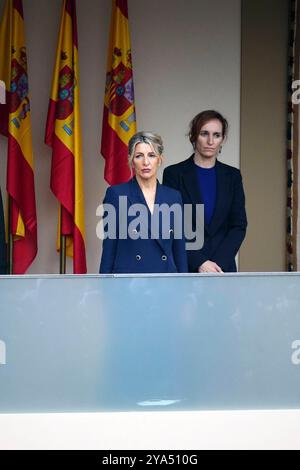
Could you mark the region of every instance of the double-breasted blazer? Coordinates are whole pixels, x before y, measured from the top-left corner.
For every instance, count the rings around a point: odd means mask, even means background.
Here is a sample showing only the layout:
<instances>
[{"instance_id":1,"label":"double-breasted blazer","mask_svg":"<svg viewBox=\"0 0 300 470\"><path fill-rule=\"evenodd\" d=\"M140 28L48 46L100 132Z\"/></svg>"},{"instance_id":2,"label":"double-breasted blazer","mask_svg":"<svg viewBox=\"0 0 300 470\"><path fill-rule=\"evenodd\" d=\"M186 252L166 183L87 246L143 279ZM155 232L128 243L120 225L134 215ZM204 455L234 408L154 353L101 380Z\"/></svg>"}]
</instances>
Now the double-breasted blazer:
<instances>
[{"instance_id":1,"label":"double-breasted blazer","mask_svg":"<svg viewBox=\"0 0 300 470\"><path fill-rule=\"evenodd\" d=\"M151 238L151 219L153 216L148 207L142 191L135 177L127 183L112 186L107 189L103 204L109 204L115 209L116 215L116 239L108 237L103 240L103 249L99 273L165 273L188 272L184 235L181 238L175 239L175 220L174 215L171 214L167 239L161 225L156 223L157 232L156 238ZM127 202L128 208L134 204L142 204L146 209L146 216L141 220L141 224L146 224L147 234L147 238L135 238L130 235L136 235L137 229L131 229L132 224L134 217L124 213L124 207L121 211L120 200L120 196L125 196ZM157 182L154 213L161 204L166 204L170 207L174 204L178 204L182 209L182 199L180 193L173 189L164 186ZM127 238L120 237L120 220L122 220L128 232ZM130 234L131 230L136 234ZM138 231L142 231L140 226ZM125 215L127 218L124 223ZM122 230L124 233L124 225Z\"/></svg>"},{"instance_id":2,"label":"double-breasted blazer","mask_svg":"<svg viewBox=\"0 0 300 470\"><path fill-rule=\"evenodd\" d=\"M245 197L243 187L241 174L239 170L235 168L220 162L217 160L215 165L216 171L216 202L214 212L211 220L209 224L204 224L204 243L202 248L194 251L192 250L187 251L189 270L191 272L197 272L199 267L207 260L213 261L219 265L224 272L233 272L237 270L235 260L236 255L246 234L247 220L245 208ZM184 161L166 168L163 175L163 184L180 191L183 200L183 204L193 204L193 219L192 223L194 231L196 227L196 215L195 204L203 204L201 189L197 177L194 160L194 154L191 157Z\"/></svg>"}]
</instances>

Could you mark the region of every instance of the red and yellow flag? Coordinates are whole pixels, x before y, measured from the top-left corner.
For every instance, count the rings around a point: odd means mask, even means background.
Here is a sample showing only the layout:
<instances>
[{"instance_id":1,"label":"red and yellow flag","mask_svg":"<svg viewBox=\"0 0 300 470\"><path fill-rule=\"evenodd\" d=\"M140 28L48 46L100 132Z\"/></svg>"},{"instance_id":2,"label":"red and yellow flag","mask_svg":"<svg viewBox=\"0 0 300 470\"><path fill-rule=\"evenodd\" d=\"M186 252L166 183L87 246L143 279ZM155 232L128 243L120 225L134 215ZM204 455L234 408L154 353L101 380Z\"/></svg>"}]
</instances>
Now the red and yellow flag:
<instances>
[{"instance_id":1,"label":"red and yellow flag","mask_svg":"<svg viewBox=\"0 0 300 470\"><path fill-rule=\"evenodd\" d=\"M60 203L61 217L62 224L59 219L59 233L66 236L66 249L67 255L73 257L73 272L77 274L86 273L84 206L83 175L80 117L79 90L78 50L76 10L76 0L64 0L63 4L53 80L46 127L45 142L52 148L51 188ZM60 250L60 241L58 236L57 249Z\"/></svg>"},{"instance_id":2,"label":"red and yellow flag","mask_svg":"<svg viewBox=\"0 0 300 470\"><path fill-rule=\"evenodd\" d=\"M112 11L109 46L108 50L107 67L102 130L101 152L105 160L105 171L104 176L107 182L111 185L126 182L130 179L131 175L128 163L128 141L133 136L136 131L136 120L134 100L134 93L132 63L128 16L127 0L112 0Z\"/></svg>"},{"instance_id":3,"label":"red and yellow flag","mask_svg":"<svg viewBox=\"0 0 300 470\"><path fill-rule=\"evenodd\" d=\"M3 16L0 26L0 78L6 85L6 104L0 106L0 133L8 137L7 178L7 190L11 203L11 233L13 237L13 274L24 274L37 254L37 226L34 179L30 108L28 90L27 59L25 42L23 9L22 0L6 0Z\"/></svg>"}]
</instances>

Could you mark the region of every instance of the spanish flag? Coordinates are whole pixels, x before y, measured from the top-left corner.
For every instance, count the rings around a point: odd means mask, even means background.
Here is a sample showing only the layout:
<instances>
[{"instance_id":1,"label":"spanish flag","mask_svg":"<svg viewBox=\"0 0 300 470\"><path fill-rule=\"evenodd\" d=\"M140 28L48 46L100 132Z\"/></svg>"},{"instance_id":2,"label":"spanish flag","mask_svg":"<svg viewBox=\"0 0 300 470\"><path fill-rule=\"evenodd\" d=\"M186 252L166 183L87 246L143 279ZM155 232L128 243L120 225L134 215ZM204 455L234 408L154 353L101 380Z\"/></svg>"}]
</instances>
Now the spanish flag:
<instances>
[{"instance_id":1,"label":"spanish flag","mask_svg":"<svg viewBox=\"0 0 300 470\"><path fill-rule=\"evenodd\" d=\"M73 273L78 274L86 273L84 206L82 154L80 119L79 88L78 51L76 8L75 0L64 0L63 2L55 65L46 128L45 141L52 149L51 189L60 203L61 219L59 215L58 232L66 237L66 249L67 255L73 257ZM60 251L60 239L58 235L57 248Z\"/></svg>"},{"instance_id":2,"label":"spanish flag","mask_svg":"<svg viewBox=\"0 0 300 470\"><path fill-rule=\"evenodd\" d=\"M0 105L0 133L8 137L7 178L7 191L10 198L10 232L13 237L13 260L12 273L17 274L24 274L37 254L37 226L34 179L30 108L28 89L27 62L24 29L24 21L22 0L6 0L4 11L0 27L0 80L5 83L6 91L6 104Z\"/></svg>"},{"instance_id":3,"label":"spanish flag","mask_svg":"<svg viewBox=\"0 0 300 470\"><path fill-rule=\"evenodd\" d=\"M101 152L105 160L105 171L104 176L107 182L111 185L126 182L130 179L131 175L128 163L128 145L129 139L133 136L136 131L136 120L134 100L134 93L132 63L128 16L127 0L112 0L112 12L108 53L102 130Z\"/></svg>"}]
</instances>

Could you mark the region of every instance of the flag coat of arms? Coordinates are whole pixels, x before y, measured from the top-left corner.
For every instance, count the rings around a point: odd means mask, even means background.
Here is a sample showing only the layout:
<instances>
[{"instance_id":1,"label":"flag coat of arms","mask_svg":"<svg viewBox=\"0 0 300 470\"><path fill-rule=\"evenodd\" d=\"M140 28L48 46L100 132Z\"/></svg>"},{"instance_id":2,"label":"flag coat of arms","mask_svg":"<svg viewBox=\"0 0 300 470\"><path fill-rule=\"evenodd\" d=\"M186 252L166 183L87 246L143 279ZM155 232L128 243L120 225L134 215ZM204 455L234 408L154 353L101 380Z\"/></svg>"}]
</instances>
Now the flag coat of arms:
<instances>
[{"instance_id":1,"label":"flag coat of arms","mask_svg":"<svg viewBox=\"0 0 300 470\"><path fill-rule=\"evenodd\" d=\"M6 90L6 104L0 104L0 133L8 138L7 171L7 191L10 203L8 230L12 238L13 249L12 266L12 274L24 274L34 259L37 253L37 224L35 194L30 108L27 68L27 59L24 29L24 20L22 0L6 0L2 20L0 26L0 81L4 82Z\"/></svg>"},{"instance_id":2,"label":"flag coat of arms","mask_svg":"<svg viewBox=\"0 0 300 470\"><path fill-rule=\"evenodd\" d=\"M60 204L59 214L58 233L66 236L66 255L73 257L73 272L77 274L86 273L84 206L83 175L82 152L80 117L79 90L78 45L76 11L76 0L63 0L62 12L56 56L51 93L46 126L45 141L52 149L51 188ZM56 249L60 250L60 236L58 236Z\"/></svg>"},{"instance_id":3,"label":"flag coat of arms","mask_svg":"<svg viewBox=\"0 0 300 470\"><path fill-rule=\"evenodd\" d=\"M107 62L107 68L103 116L102 129L101 152L105 160L105 168L104 175L105 179L110 185L126 182L130 179L131 173L128 164L128 145L129 139L136 133L136 122L131 49L129 32L127 0L112 0L112 12Z\"/></svg>"}]
</instances>

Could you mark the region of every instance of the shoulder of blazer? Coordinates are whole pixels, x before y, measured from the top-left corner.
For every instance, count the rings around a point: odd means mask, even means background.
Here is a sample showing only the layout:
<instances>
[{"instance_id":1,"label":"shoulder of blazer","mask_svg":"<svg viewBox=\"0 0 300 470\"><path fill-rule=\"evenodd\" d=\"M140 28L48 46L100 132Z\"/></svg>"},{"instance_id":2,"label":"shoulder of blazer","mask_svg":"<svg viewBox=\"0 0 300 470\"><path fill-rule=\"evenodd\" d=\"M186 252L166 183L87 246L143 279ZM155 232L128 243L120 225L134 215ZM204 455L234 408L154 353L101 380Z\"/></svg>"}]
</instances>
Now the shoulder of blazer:
<instances>
[{"instance_id":1,"label":"shoulder of blazer","mask_svg":"<svg viewBox=\"0 0 300 470\"><path fill-rule=\"evenodd\" d=\"M219 171L233 175L238 176L236 175L240 175L240 170L237 168L219 161L218 159L216 162L216 165Z\"/></svg>"},{"instance_id":2,"label":"shoulder of blazer","mask_svg":"<svg viewBox=\"0 0 300 470\"><path fill-rule=\"evenodd\" d=\"M166 167L164 171L167 173L169 172L174 173L181 173L190 170L193 165L193 160L194 154L187 159L181 162Z\"/></svg>"},{"instance_id":3,"label":"shoulder of blazer","mask_svg":"<svg viewBox=\"0 0 300 470\"><path fill-rule=\"evenodd\" d=\"M112 194L119 195L127 195L130 189L130 187L131 179L129 182L116 185L109 186L107 189L107 192Z\"/></svg>"},{"instance_id":4,"label":"shoulder of blazer","mask_svg":"<svg viewBox=\"0 0 300 470\"><path fill-rule=\"evenodd\" d=\"M123 183L116 185L112 186L111 188L118 194L123 194L127 193L130 188L131 183L131 179L129 182Z\"/></svg>"}]
</instances>

